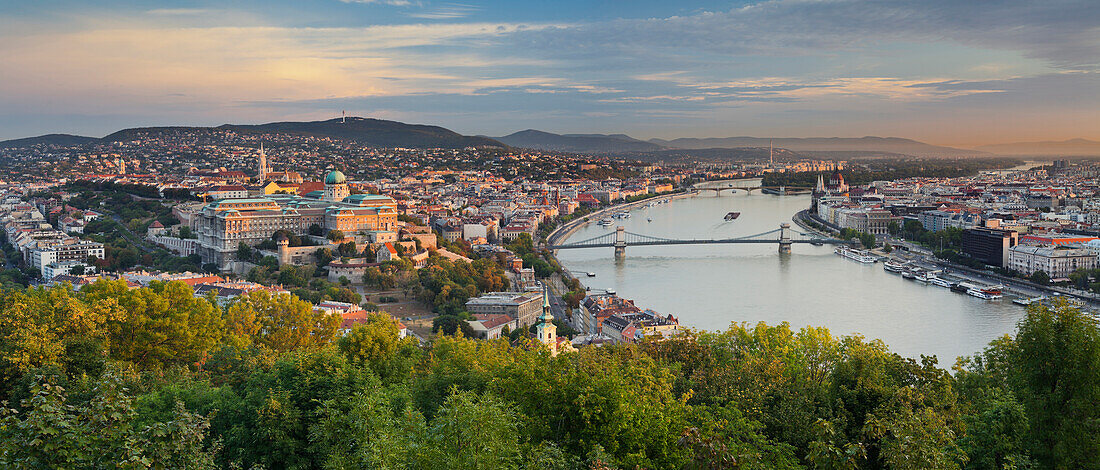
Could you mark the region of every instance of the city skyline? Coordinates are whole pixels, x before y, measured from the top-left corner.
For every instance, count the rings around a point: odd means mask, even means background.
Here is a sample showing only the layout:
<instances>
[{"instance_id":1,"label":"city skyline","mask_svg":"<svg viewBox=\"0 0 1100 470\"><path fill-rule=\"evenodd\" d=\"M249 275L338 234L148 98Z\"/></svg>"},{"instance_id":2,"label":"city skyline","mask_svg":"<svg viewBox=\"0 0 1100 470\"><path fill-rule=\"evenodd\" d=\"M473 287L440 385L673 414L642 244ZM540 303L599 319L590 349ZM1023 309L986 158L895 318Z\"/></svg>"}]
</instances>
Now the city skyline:
<instances>
[{"instance_id":1,"label":"city skyline","mask_svg":"<svg viewBox=\"0 0 1100 470\"><path fill-rule=\"evenodd\" d=\"M60 132L98 136L126 127L161 125L207 125L325 119L347 114L443 126L465 134L503 135L529 128L561 133L626 133L638 138L725 137L896 136L961 147L1008 142L1100 138L1098 133L1100 5L1084 1L960 3L952 2L827 1L697 2L681 7L658 2L455 3L396 0L324 0L301 5L294 2L158 2L154 4L45 2L0 5L0 57L7 65L0 73L0 139Z\"/></svg>"}]
</instances>

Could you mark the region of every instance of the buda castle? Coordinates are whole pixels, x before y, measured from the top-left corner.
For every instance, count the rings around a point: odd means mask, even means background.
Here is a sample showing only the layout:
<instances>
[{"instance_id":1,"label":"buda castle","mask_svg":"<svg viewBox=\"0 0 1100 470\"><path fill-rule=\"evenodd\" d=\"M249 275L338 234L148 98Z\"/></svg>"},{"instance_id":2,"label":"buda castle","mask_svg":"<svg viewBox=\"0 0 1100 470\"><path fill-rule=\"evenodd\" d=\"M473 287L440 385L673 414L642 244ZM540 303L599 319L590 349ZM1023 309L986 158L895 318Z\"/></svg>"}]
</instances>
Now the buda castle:
<instances>
[{"instance_id":1,"label":"buda castle","mask_svg":"<svg viewBox=\"0 0 1100 470\"><path fill-rule=\"evenodd\" d=\"M339 230L350 235L358 232L393 231L397 226L396 202L388 196L368 194L351 194L344 173L333 170L325 176L323 190L313 191L304 195L284 194L272 194L254 197L221 199L208 203L195 213L191 224L199 242L195 252L201 256L203 263L213 263L224 269L235 257L240 244L254 246L270 238L280 229L299 235L306 235L314 224L324 231ZM265 160L261 164L261 172L267 169Z\"/></svg>"}]
</instances>

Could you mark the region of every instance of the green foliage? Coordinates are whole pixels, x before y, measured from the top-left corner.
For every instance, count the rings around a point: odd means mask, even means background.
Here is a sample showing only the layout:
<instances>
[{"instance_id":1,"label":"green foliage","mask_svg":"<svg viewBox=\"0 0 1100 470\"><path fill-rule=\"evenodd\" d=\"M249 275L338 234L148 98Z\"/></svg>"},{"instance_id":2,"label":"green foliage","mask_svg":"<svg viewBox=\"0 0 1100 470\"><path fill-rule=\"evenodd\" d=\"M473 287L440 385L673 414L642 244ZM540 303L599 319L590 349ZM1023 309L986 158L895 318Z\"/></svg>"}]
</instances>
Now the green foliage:
<instances>
[{"instance_id":1,"label":"green foliage","mask_svg":"<svg viewBox=\"0 0 1100 470\"><path fill-rule=\"evenodd\" d=\"M82 289L83 298L88 304L101 306L102 311L96 317L110 319L103 324L108 339L112 357L148 368L190 364L200 360L221 338L223 331L223 320L220 311L206 299L196 298L191 288L182 282L161 283L156 281L148 288L129 290L124 281L101 280Z\"/></svg>"},{"instance_id":2,"label":"green foliage","mask_svg":"<svg viewBox=\"0 0 1100 470\"><path fill-rule=\"evenodd\" d=\"M272 295L266 291L258 290L239 297L225 310L225 319L228 332L237 338L237 344L255 344L277 351L286 351L317 347L330 343L334 338L340 322L339 316L316 310L308 303L288 294Z\"/></svg>"},{"instance_id":3,"label":"green foliage","mask_svg":"<svg viewBox=\"0 0 1100 470\"><path fill-rule=\"evenodd\" d=\"M462 261L453 261L437 256L431 256L427 266L417 271L418 280L421 287L421 299L433 307L434 312L445 314L454 314L464 310L466 301L470 298L485 292L493 292L507 290L509 282L502 268L490 260L479 259L469 263Z\"/></svg>"},{"instance_id":4,"label":"green foliage","mask_svg":"<svg viewBox=\"0 0 1100 470\"><path fill-rule=\"evenodd\" d=\"M337 253L341 256L355 256L359 254L359 251L354 241L348 241L338 245L337 249Z\"/></svg>"},{"instance_id":5,"label":"green foliage","mask_svg":"<svg viewBox=\"0 0 1100 470\"><path fill-rule=\"evenodd\" d=\"M340 337L337 343L339 350L353 362L369 365L378 375L383 375L383 365L393 356L399 345L399 331L396 320L390 315L380 312L370 313L365 323L356 326L344 336Z\"/></svg>"},{"instance_id":6,"label":"green foliage","mask_svg":"<svg viewBox=\"0 0 1100 470\"><path fill-rule=\"evenodd\" d=\"M131 290L121 283L102 282L78 293L66 288L3 290L0 298L0 468L30 468L720 468L974 468L1096 468L1100 447L1100 331L1092 319L1066 304L1031 307L1014 337L999 338L977 356L959 360L951 376L932 358L909 359L891 352L881 341L832 336L826 329L741 324L719 332L685 331L674 337L598 347L552 356L528 338L486 341L440 333L423 346L414 338L399 339L396 320L378 311L343 336L337 334L338 317L319 313L293 296L253 292L221 308L176 282ZM434 266L449 276L491 273L491 262L483 267ZM468 314L461 310L436 318L459 332Z\"/></svg>"},{"instance_id":7,"label":"green foliage","mask_svg":"<svg viewBox=\"0 0 1100 470\"><path fill-rule=\"evenodd\" d=\"M472 320L472 316L467 312L462 311L456 314L448 314L440 315L434 318L432 324L432 332L447 335L456 335L457 332L461 331L463 337L474 337L474 332L467 321Z\"/></svg>"},{"instance_id":8,"label":"green foliage","mask_svg":"<svg viewBox=\"0 0 1100 470\"><path fill-rule=\"evenodd\" d=\"M398 221L403 222L410 225L421 226L425 225L421 221L416 218L406 214L398 214Z\"/></svg>"},{"instance_id":9,"label":"green foliage","mask_svg":"<svg viewBox=\"0 0 1100 470\"><path fill-rule=\"evenodd\" d=\"M1031 274L1028 278L1031 282L1041 285L1045 285L1049 284L1051 280L1049 276L1046 272L1042 271L1036 271Z\"/></svg>"},{"instance_id":10,"label":"green foliage","mask_svg":"<svg viewBox=\"0 0 1100 470\"><path fill-rule=\"evenodd\" d=\"M864 247L865 248L869 249L874 247L876 242L876 237L872 234L848 228L842 228L839 235L841 239L848 240L855 238L859 239Z\"/></svg>"},{"instance_id":11,"label":"green foliage","mask_svg":"<svg viewBox=\"0 0 1100 470\"><path fill-rule=\"evenodd\" d=\"M535 249L533 241L529 233L521 233L510 243L505 246L508 249L520 257L535 253Z\"/></svg>"},{"instance_id":12,"label":"green foliage","mask_svg":"<svg viewBox=\"0 0 1100 470\"><path fill-rule=\"evenodd\" d=\"M187 411L182 404L176 403L168 420L139 425L129 396L116 375L106 374L85 393L89 398L79 399L70 395L65 388L52 382L50 377L37 376L28 398L21 401L21 410L0 408L0 467L16 469L56 468L98 468L143 469L149 468L214 469L213 451L203 446L209 424L207 418Z\"/></svg>"}]
</instances>

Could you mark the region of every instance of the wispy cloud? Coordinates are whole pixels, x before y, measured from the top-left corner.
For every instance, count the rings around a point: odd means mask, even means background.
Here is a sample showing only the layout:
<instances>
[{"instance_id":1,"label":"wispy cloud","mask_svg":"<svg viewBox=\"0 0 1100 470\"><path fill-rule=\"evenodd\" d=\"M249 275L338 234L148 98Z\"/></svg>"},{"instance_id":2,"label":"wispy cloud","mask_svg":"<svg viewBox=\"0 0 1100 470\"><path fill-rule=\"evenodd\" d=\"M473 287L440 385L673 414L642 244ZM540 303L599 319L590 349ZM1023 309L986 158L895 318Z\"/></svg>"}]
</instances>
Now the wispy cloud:
<instances>
[{"instance_id":1,"label":"wispy cloud","mask_svg":"<svg viewBox=\"0 0 1100 470\"><path fill-rule=\"evenodd\" d=\"M39 24L20 17L0 17L0 117L28 110L86 116L163 113L162 122L206 116L216 120L294 118L329 109L366 109L396 118L456 120L478 132L477 126L520 127L563 126L557 129L623 131L658 128L668 134L690 121L693 132L703 122L716 127L788 126L810 132L826 126L864 126L868 133L890 134L889 129L921 129L929 135L948 135L970 129L972 121L1014 130L1060 126L1067 132L1100 128L1094 111L1100 104L1100 2L1091 0L990 0L982 3L951 0L766 0L727 10L640 18L600 16L600 9L566 2L561 8L583 9L559 17L577 19L554 24L484 20L499 14L468 3L438 3L427 0L325 0L329 9L293 6L265 13L231 7L173 8L82 15L65 25L45 13Z\"/></svg>"},{"instance_id":2,"label":"wispy cloud","mask_svg":"<svg viewBox=\"0 0 1100 470\"><path fill-rule=\"evenodd\" d=\"M530 33L518 38L524 46L562 55L580 55L602 48L612 54L652 54L656 51L678 50L729 56L747 55L804 56L839 50L869 50L888 42L949 43L1003 50L1015 50L1028 57L1043 60L1061 68L1100 68L1100 2L1088 0L1053 0L1049 1L1009 0L974 2L951 0L904 1L886 0L770 0L727 11L661 18L629 19L591 23Z\"/></svg>"},{"instance_id":3,"label":"wispy cloud","mask_svg":"<svg viewBox=\"0 0 1100 470\"><path fill-rule=\"evenodd\" d=\"M455 3L448 3L425 11L408 13L407 16L424 19L456 19L470 16L480 10L478 6Z\"/></svg>"}]
</instances>

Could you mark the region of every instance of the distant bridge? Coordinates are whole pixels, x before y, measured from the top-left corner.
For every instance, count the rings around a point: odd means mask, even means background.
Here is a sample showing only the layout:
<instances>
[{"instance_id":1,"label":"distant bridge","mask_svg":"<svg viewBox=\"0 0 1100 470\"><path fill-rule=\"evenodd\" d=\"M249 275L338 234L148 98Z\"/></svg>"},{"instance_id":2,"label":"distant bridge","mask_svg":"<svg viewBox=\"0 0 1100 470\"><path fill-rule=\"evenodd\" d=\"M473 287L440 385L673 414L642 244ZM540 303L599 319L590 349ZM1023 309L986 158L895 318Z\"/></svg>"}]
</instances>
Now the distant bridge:
<instances>
[{"instance_id":1,"label":"distant bridge","mask_svg":"<svg viewBox=\"0 0 1100 470\"><path fill-rule=\"evenodd\" d=\"M713 186L705 187L697 186L693 188L693 192L701 193L707 191L714 191L716 196L720 196L722 191L726 191L735 192L740 190L750 194L754 191L759 190L766 193L777 194L785 194L790 195L807 193L811 191L804 188L787 188L783 186L757 186L745 187L729 185L727 186Z\"/></svg>"},{"instance_id":2,"label":"distant bridge","mask_svg":"<svg viewBox=\"0 0 1100 470\"><path fill-rule=\"evenodd\" d=\"M793 232L803 238L794 238L789 223L782 223L778 229L743 237L720 239L674 239L658 237L628 232L621 226L614 232L579 241L547 246L551 250L610 247L615 249L615 257L624 257L626 246L698 245L703 244L777 244L780 253L790 253L792 244L813 244L850 245L854 241L820 237L814 234Z\"/></svg>"}]
</instances>

